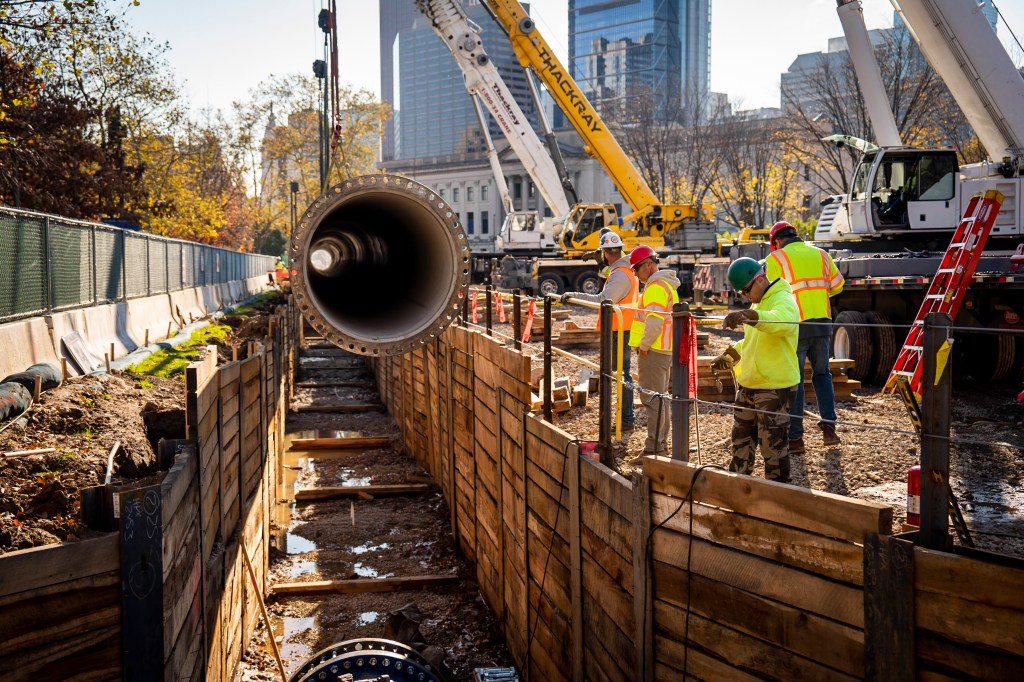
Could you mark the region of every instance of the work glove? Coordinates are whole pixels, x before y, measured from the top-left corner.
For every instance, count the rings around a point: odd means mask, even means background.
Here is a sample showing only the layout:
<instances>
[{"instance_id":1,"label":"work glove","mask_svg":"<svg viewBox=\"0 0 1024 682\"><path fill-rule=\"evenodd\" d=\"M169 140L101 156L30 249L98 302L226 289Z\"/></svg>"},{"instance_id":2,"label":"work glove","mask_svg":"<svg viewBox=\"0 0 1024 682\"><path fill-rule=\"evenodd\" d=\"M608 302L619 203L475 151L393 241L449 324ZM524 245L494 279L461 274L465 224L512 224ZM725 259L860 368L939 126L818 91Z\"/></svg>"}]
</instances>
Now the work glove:
<instances>
[{"instance_id":1,"label":"work glove","mask_svg":"<svg viewBox=\"0 0 1024 682\"><path fill-rule=\"evenodd\" d=\"M714 372L722 372L729 371L740 357L736 350L731 346L720 355L713 360L711 367Z\"/></svg>"},{"instance_id":2,"label":"work glove","mask_svg":"<svg viewBox=\"0 0 1024 682\"><path fill-rule=\"evenodd\" d=\"M560 295L560 302L564 304L567 303L569 298L579 296L578 292L572 291L568 291Z\"/></svg>"},{"instance_id":3,"label":"work glove","mask_svg":"<svg viewBox=\"0 0 1024 682\"><path fill-rule=\"evenodd\" d=\"M743 310L735 311L730 313L724 318L723 327L727 329L736 329L743 323L756 324L759 318L758 313L754 310L748 308Z\"/></svg>"}]
</instances>

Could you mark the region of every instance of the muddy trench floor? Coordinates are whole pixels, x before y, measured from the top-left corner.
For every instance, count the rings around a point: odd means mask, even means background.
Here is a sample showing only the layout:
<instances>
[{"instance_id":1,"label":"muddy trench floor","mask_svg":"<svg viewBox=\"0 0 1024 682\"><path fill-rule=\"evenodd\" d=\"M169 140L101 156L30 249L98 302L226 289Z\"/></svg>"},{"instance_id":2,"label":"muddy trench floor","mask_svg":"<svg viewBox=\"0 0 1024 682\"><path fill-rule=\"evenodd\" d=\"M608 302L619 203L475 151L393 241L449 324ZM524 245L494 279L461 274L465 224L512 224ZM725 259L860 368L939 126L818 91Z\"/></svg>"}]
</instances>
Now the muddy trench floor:
<instances>
[{"instance_id":1,"label":"muddy trench floor","mask_svg":"<svg viewBox=\"0 0 1024 682\"><path fill-rule=\"evenodd\" d=\"M271 597L267 606L286 670L290 675L313 654L335 643L355 638L384 637L388 614L413 603L423 617L419 628L427 644L441 648L453 681L471 679L474 668L512 665L495 618L482 599L471 564L457 552L451 533L449 509L431 478L403 448L400 431L381 403L375 387L296 388L292 409L313 404L374 403L380 411L346 414L290 411L287 423L288 438L379 436L390 437L390 447L347 451L339 457L308 457L288 452L283 463L287 489L409 483L429 484L425 494L278 504L271 532L270 583L420 576L457 576L453 584L427 589L380 593ZM340 350L304 350L296 382L367 381L372 387L374 378L362 361L357 368L323 369L323 355L336 356L342 365L349 362ZM261 622L244 656L239 679L248 681L279 679L265 627Z\"/></svg>"}]
</instances>

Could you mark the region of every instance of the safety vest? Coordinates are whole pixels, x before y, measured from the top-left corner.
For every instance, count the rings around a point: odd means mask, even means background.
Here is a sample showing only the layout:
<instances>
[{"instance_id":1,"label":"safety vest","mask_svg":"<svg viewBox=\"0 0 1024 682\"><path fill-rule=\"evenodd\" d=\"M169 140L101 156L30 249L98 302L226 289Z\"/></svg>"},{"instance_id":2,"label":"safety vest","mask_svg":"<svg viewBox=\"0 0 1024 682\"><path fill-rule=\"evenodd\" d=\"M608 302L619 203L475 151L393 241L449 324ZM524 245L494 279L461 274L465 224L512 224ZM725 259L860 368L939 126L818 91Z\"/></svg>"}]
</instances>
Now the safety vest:
<instances>
[{"instance_id":1,"label":"safety vest","mask_svg":"<svg viewBox=\"0 0 1024 682\"><path fill-rule=\"evenodd\" d=\"M639 281L629 264L622 259L609 269L609 276L616 270L622 270L627 276L631 284L630 291L626 297L613 303L621 307L621 327L618 316L612 314L612 327L614 331L625 330L631 330L640 298L639 293Z\"/></svg>"},{"instance_id":2,"label":"safety vest","mask_svg":"<svg viewBox=\"0 0 1024 682\"><path fill-rule=\"evenodd\" d=\"M830 297L840 293L845 280L832 259L825 251L800 241L795 241L770 253L766 259L766 275L770 281L780 277L790 284L797 304L800 320L831 318Z\"/></svg>"},{"instance_id":3,"label":"safety vest","mask_svg":"<svg viewBox=\"0 0 1024 682\"><path fill-rule=\"evenodd\" d=\"M640 307L633 319L630 334L630 346L638 347L643 337L648 316L661 319L661 328L658 336L652 345L651 350L671 352L673 327L672 320L672 306L678 302L678 295L674 288L662 280L654 280L647 283L643 292Z\"/></svg>"}]
</instances>

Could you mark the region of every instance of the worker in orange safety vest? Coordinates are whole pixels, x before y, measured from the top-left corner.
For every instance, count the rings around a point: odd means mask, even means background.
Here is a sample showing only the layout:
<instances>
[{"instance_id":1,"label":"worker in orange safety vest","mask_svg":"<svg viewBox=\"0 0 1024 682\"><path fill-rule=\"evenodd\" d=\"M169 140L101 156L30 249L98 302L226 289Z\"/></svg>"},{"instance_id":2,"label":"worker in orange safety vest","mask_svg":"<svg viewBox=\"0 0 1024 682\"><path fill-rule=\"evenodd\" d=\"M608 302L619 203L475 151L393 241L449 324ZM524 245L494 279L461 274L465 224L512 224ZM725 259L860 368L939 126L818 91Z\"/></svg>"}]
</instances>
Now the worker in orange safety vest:
<instances>
[{"instance_id":1,"label":"worker in orange safety vest","mask_svg":"<svg viewBox=\"0 0 1024 682\"><path fill-rule=\"evenodd\" d=\"M830 299L842 291L844 279L828 253L803 241L790 223L782 221L773 225L769 236L772 249L765 262L765 271L769 281L780 277L791 285L801 320L797 348L797 360L802 376L805 361L809 359L812 370L812 380L820 416L820 425L824 446L834 446L841 442L835 427L836 418L834 390L829 366L832 326ZM792 455L805 452L803 421L805 402L804 382L801 376L790 411L789 451Z\"/></svg>"},{"instance_id":2,"label":"worker in orange safety vest","mask_svg":"<svg viewBox=\"0 0 1024 682\"><path fill-rule=\"evenodd\" d=\"M634 317L630 334L630 345L638 349L639 382L642 390L642 399L647 411L647 434L643 454L668 455L669 401L666 395L670 389L673 331L672 308L679 300L677 290L680 283L674 272L659 269L657 253L650 246L640 245L630 253L630 264L644 288L638 311Z\"/></svg>"},{"instance_id":3,"label":"worker in orange safety vest","mask_svg":"<svg viewBox=\"0 0 1024 682\"><path fill-rule=\"evenodd\" d=\"M612 329L617 332L623 346L623 359L622 363L624 387L622 393L622 429L631 430L635 427L634 398L632 387L630 333L635 311L639 301L639 281L631 268L628 257L622 255L624 246L620 236L610 230L601 235L599 246L608 270L608 275L601 292L594 294L571 291L563 293L560 300L564 303L571 299L577 299L597 303L607 300L616 305L621 306L621 323L619 316L612 315ZM613 353L613 371L617 369L618 361L617 353Z\"/></svg>"}]
</instances>

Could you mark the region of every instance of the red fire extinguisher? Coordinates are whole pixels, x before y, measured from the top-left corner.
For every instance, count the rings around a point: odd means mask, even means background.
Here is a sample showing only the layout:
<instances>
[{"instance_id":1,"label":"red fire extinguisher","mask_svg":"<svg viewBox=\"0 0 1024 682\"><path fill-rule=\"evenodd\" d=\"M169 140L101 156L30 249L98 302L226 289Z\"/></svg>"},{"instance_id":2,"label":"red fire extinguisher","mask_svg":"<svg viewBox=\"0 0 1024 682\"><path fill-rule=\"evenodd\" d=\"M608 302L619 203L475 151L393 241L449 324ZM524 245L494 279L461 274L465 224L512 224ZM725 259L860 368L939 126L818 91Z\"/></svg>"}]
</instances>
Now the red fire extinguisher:
<instances>
[{"instance_id":1,"label":"red fire extinguisher","mask_svg":"<svg viewBox=\"0 0 1024 682\"><path fill-rule=\"evenodd\" d=\"M907 506L906 521L907 525L920 526L920 478L921 470L919 465L909 468L907 482Z\"/></svg>"}]
</instances>

